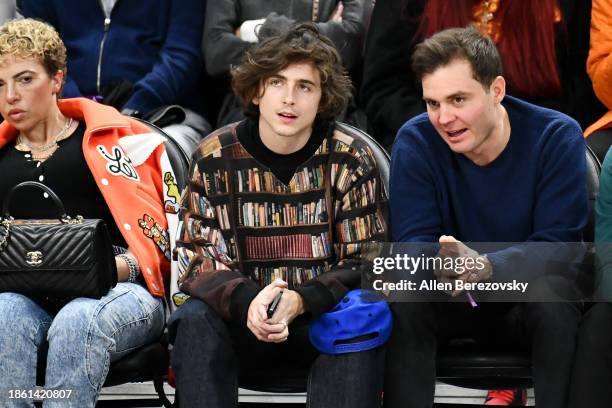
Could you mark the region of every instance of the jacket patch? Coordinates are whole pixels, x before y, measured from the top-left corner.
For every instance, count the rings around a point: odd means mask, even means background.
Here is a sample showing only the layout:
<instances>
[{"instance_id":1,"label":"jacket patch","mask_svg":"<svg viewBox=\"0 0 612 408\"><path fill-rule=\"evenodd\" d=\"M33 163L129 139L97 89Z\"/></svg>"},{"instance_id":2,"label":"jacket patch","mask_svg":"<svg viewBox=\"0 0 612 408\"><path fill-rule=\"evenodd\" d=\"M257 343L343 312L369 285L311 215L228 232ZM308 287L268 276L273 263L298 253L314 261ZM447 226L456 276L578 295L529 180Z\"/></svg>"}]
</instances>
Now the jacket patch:
<instances>
[{"instance_id":1,"label":"jacket patch","mask_svg":"<svg viewBox=\"0 0 612 408\"><path fill-rule=\"evenodd\" d=\"M139 177L131 161L118 146L113 146L110 153L106 149L103 145L97 145L97 150L107 162L106 168L109 173L115 176L122 176L128 179L139 181Z\"/></svg>"},{"instance_id":2,"label":"jacket patch","mask_svg":"<svg viewBox=\"0 0 612 408\"><path fill-rule=\"evenodd\" d=\"M170 260L170 247L169 236L167 230L163 229L160 224L147 214L144 214L142 219L138 219L138 225L142 228L144 235L153 240L167 259Z\"/></svg>"},{"instance_id":3,"label":"jacket patch","mask_svg":"<svg viewBox=\"0 0 612 408\"><path fill-rule=\"evenodd\" d=\"M129 158L134 166L137 167L145 162L154 152L158 147L160 145L164 143L166 138L156 133L146 133L144 134L140 134L121 137L118 141L118 144Z\"/></svg>"},{"instance_id":4,"label":"jacket patch","mask_svg":"<svg viewBox=\"0 0 612 408\"><path fill-rule=\"evenodd\" d=\"M178 307L183 305L183 304L191 297L181 292L177 292L172 295L172 300L174 304L174 305Z\"/></svg>"},{"instance_id":5,"label":"jacket patch","mask_svg":"<svg viewBox=\"0 0 612 408\"><path fill-rule=\"evenodd\" d=\"M166 191L164 205L165 211L168 213L176 214L179 212L180 204L180 192L174 178L173 174L170 172L166 172L164 175L164 183L167 188Z\"/></svg>"}]
</instances>

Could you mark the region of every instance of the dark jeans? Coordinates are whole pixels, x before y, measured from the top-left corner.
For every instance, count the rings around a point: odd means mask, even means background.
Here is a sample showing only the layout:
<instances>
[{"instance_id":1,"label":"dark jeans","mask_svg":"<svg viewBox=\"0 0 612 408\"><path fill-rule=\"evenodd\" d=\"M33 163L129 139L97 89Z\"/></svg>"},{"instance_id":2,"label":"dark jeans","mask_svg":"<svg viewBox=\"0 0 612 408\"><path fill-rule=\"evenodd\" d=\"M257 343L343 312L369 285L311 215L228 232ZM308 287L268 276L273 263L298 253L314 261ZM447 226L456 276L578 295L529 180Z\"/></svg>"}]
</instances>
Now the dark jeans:
<instances>
[{"instance_id":1,"label":"dark jeans","mask_svg":"<svg viewBox=\"0 0 612 408\"><path fill-rule=\"evenodd\" d=\"M608 408L612 406L612 305L608 303L599 303L592 306L585 315L581 324L579 334L570 392L569 408Z\"/></svg>"},{"instance_id":2,"label":"dark jeans","mask_svg":"<svg viewBox=\"0 0 612 408\"><path fill-rule=\"evenodd\" d=\"M395 303L391 304L394 317L394 326L391 338L387 346L387 356L385 378L384 407L389 408L432 407L435 389L436 369L436 353L439 345L443 345L446 339L464 337L476 338L479 344L484 344L486 348L494 343L497 350L506 348L521 349L531 352L537 408L562 408L566 406L578 326L581 315L580 306L572 303L482 303L474 309L466 302L454 303Z\"/></svg>"},{"instance_id":3,"label":"dark jeans","mask_svg":"<svg viewBox=\"0 0 612 408\"><path fill-rule=\"evenodd\" d=\"M384 366L384 350L380 348L362 352L333 355L320 354L311 344L308 338L308 321L297 318L290 326L290 335L287 341L279 344L259 342L248 329L225 321L211 308L202 301L191 299L173 314L169 322L169 338L173 345L171 363L175 373L181 408L192 407L223 408L236 407L239 379L251 371L277 373L301 371L308 373L307 406L319 408L371 408L380 407Z\"/></svg>"}]
</instances>

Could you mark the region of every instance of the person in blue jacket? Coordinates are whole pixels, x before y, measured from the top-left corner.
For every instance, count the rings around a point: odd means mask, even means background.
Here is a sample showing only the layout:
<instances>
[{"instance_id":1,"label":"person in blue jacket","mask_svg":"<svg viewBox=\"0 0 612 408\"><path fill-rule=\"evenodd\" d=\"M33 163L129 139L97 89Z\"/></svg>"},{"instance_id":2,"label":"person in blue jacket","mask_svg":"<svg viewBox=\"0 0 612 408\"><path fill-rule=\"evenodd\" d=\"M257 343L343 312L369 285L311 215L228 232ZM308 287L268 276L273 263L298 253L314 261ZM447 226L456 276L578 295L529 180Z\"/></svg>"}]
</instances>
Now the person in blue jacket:
<instances>
[{"instance_id":1,"label":"person in blue jacket","mask_svg":"<svg viewBox=\"0 0 612 408\"><path fill-rule=\"evenodd\" d=\"M458 301L424 302L397 302L392 304L395 325L388 346L384 398L386 407L432 407L435 387L436 349L447 337L467 336L481 340L496 341L531 352L537 407L566 407L577 332L582 311L576 303L542 297L553 281L570 294L575 289L567 275L553 276L544 267L550 259L545 257L581 241L587 217L586 168L585 142L577 122L564 114L507 96L499 54L492 40L472 28L455 28L439 32L417 46L412 58L412 66L422 86L427 112L411 119L400 128L393 148L390 187L391 224L394 242L436 244L443 259L473 258L477 261L467 271L435 270L437 279L453 284L450 294ZM502 303L474 302L479 299L495 301L495 294L478 291L466 294L457 283L506 283L514 280L530 284L525 297ZM492 251L481 250L482 243L498 242L500 246ZM566 263L557 268L563 273L570 269Z\"/></svg>"},{"instance_id":2,"label":"person in blue jacket","mask_svg":"<svg viewBox=\"0 0 612 408\"><path fill-rule=\"evenodd\" d=\"M127 115L150 119L153 112L167 105L177 104L187 109L187 119L183 122L200 132L200 137L210 129L200 114L202 107L203 98L198 89L198 82L203 71L203 60L200 49L205 13L205 0L152 0L142 1L110 0L92 1L70 0L19 0L18 11L25 17L40 19L53 25L60 34L68 50L68 74L62 96L67 98L85 96L113 106Z\"/></svg>"}]
</instances>

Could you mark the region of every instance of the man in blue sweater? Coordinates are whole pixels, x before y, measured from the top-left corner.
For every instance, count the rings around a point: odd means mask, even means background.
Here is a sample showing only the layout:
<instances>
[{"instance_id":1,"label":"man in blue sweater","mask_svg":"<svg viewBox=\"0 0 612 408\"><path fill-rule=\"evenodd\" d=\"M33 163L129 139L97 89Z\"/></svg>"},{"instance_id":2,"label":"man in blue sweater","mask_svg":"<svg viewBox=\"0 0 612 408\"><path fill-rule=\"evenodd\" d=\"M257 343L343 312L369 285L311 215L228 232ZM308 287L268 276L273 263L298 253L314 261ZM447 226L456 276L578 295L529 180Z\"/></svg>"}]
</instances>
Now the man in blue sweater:
<instances>
[{"instance_id":1,"label":"man in blue sweater","mask_svg":"<svg viewBox=\"0 0 612 408\"><path fill-rule=\"evenodd\" d=\"M412 58L413 68L421 82L428 113L414 117L400 129L393 148L390 192L392 230L395 242L439 242L441 255L456 257L467 251L485 265L458 276L453 272L439 276L449 281L485 282L534 281L534 274L543 274L541 270L519 267L540 255L531 246L530 242L549 243L580 242L587 217L586 170L584 141L579 125L566 115L530 104L506 95L500 58L493 42L472 28L444 30L418 45ZM580 311L575 304L567 302L480 303L477 308L469 295L456 290L451 293L466 302L394 302L394 331L389 345L385 387L385 407L431 407L434 398L436 349L443 338L462 336L508 341L531 352L537 407L565 407ZM463 242L515 242L504 249L481 254Z\"/></svg>"}]
</instances>

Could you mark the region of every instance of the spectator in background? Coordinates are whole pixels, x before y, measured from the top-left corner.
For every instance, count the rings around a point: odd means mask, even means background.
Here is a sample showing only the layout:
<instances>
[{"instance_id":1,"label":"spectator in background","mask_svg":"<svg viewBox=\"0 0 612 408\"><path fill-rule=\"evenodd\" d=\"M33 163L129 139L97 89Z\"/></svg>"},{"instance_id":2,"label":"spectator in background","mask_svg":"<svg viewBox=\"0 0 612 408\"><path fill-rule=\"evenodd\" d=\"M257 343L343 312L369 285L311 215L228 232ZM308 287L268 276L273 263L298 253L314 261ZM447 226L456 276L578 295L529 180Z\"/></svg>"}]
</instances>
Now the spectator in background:
<instances>
[{"instance_id":1,"label":"spectator in background","mask_svg":"<svg viewBox=\"0 0 612 408\"><path fill-rule=\"evenodd\" d=\"M153 121L162 126L179 123L186 125L178 128L170 126L165 129L170 132L189 132L189 137L196 141L209 132L210 127L199 113L203 97L198 88L198 82L203 69L200 46L204 20L205 4L204 0L169 0L123 1L113 0L93 1L71 0L21 0L19 6L22 15L47 21L58 30L68 50L68 75L62 97L68 98L82 96L93 98L116 108L125 114ZM163 110L170 104L180 104L185 110Z\"/></svg>"},{"instance_id":2,"label":"spectator in background","mask_svg":"<svg viewBox=\"0 0 612 408\"><path fill-rule=\"evenodd\" d=\"M344 66L349 70L361 56L364 31L364 17L369 9L365 4L371 0L309 0L303 1L267 0L219 0L208 2L207 7L203 43L203 51L207 72L213 76L228 75L232 66L240 63L246 51L261 38L285 32L293 22L314 21L321 33L330 38L340 53ZM242 104L228 89L216 126L221 126L244 118Z\"/></svg>"},{"instance_id":3,"label":"spectator in background","mask_svg":"<svg viewBox=\"0 0 612 408\"><path fill-rule=\"evenodd\" d=\"M592 5L590 48L587 63L587 71L592 81L595 93L599 99L609 110L606 114L585 131L585 137L588 137L587 144L591 147L602 162L612 142L612 136L607 132L595 132L612 126L612 0L593 0Z\"/></svg>"},{"instance_id":4,"label":"spectator in background","mask_svg":"<svg viewBox=\"0 0 612 408\"><path fill-rule=\"evenodd\" d=\"M13 0L3 0L1 4L0 5L0 24L4 24L3 23L11 18L15 17L15 1Z\"/></svg>"},{"instance_id":5,"label":"spectator in background","mask_svg":"<svg viewBox=\"0 0 612 408\"><path fill-rule=\"evenodd\" d=\"M386 146L390 147L400 126L408 119L424 111L421 94L410 66L410 57L416 44L436 32L445 28L472 25L492 37L501 53L508 93L534 103L566 113L578 121L584 129L604 111L595 97L585 69L589 39L590 1L576 0L503 1L495 0L460 0L451 2L444 0L386 0L378 2L374 9L367 41L364 65L364 75L361 93L367 115L374 128L374 136Z\"/></svg>"}]
</instances>

